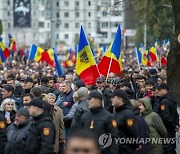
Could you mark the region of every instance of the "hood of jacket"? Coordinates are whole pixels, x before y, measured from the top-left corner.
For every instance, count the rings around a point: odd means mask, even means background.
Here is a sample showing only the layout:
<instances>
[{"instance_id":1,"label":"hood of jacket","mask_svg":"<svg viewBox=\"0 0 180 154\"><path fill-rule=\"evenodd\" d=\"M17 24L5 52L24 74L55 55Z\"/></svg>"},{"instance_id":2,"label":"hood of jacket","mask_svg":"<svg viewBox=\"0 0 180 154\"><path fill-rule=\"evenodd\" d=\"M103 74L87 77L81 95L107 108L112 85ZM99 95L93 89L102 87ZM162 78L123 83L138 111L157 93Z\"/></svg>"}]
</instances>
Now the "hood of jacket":
<instances>
[{"instance_id":1,"label":"hood of jacket","mask_svg":"<svg viewBox=\"0 0 180 154\"><path fill-rule=\"evenodd\" d=\"M142 98L138 100L143 103L146 109L143 113L143 115L146 115L150 113L151 111L152 113L152 107L150 98Z\"/></svg>"}]
</instances>

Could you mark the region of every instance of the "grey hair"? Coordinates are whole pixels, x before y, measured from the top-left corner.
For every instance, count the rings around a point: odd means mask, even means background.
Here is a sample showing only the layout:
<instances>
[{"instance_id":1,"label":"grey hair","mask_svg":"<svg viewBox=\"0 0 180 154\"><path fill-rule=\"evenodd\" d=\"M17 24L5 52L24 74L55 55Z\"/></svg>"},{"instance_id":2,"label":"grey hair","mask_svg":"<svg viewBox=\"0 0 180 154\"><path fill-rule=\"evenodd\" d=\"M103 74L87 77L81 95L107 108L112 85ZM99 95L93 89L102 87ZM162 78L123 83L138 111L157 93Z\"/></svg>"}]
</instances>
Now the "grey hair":
<instances>
[{"instance_id":1,"label":"grey hair","mask_svg":"<svg viewBox=\"0 0 180 154\"><path fill-rule=\"evenodd\" d=\"M16 111L17 110L16 107L15 100L10 98L6 98L6 100L5 98L1 104L0 109L2 111L4 111L4 106L10 102L14 104L14 109L12 110Z\"/></svg>"},{"instance_id":2,"label":"grey hair","mask_svg":"<svg viewBox=\"0 0 180 154\"><path fill-rule=\"evenodd\" d=\"M53 97L55 101L56 99L56 95L53 93L48 93L47 96L49 97Z\"/></svg>"}]
</instances>

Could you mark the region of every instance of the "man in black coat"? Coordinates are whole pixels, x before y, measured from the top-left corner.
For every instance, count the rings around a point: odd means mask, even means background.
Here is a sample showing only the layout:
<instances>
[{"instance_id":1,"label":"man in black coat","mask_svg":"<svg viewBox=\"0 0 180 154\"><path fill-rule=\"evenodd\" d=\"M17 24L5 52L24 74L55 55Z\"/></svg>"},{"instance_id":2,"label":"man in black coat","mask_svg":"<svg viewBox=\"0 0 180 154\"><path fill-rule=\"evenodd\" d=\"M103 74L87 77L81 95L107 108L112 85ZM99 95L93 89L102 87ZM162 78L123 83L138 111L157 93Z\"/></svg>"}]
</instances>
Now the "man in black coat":
<instances>
[{"instance_id":1,"label":"man in black coat","mask_svg":"<svg viewBox=\"0 0 180 154\"><path fill-rule=\"evenodd\" d=\"M103 97L101 93L97 91L93 91L89 96L88 106L89 106L90 111L85 112L81 117L79 128L84 129L89 129L93 131L99 139L100 143L101 141L101 137L104 135L110 134L113 140L112 144L108 147L105 147L103 150L103 154L118 154L118 145L113 142L115 142L114 138L117 137L117 127L115 119L113 118L111 114L102 107L102 101ZM101 144L102 146L104 145L102 144Z\"/></svg>"},{"instance_id":2,"label":"man in black coat","mask_svg":"<svg viewBox=\"0 0 180 154\"><path fill-rule=\"evenodd\" d=\"M135 114L134 114L132 106L129 101L128 97L125 91L118 89L116 90L114 90L112 94L112 104L115 108L115 112L113 114L114 117L116 118L118 131L118 137L120 138L127 139L132 138L136 139L139 137L138 132L138 124L136 120ZM134 144L119 144L119 153L121 154L125 154L129 153L134 154L139 147L139 144L135 142Z\"/></svg>"},{"instance_id":3,"label":"man in black coat","mask_svg":"<svg viewBox=\"0 0 180 154\"><path fill-rule=\"evenodd\" d=\"M170 138L175 138L176 132L178 130L179 126L179 116L177 112L177 103L173 96L169 93L169 89L167 84L165 83L163 83L158 86L157 85L158 95L160 97L159 102L158 114L159 114L167 130L167 137ZM175 147L176 149L176 143L174 144L165 144L164 147L164 154L176 154Z\"/></svg>"},{"instance_id":4,"label":"man in black coat","mask_svg":"<svg viewBox=\"0 0 180 154\"><path fill-rule=\"evenodd\" d=\"M0 154L3 154L4 152L5 147L7 140L7 135L6 124L6 120L4 116L4 113L0 111Z\"/></svg>"},{"instance_id":5,"label":"man in black coat","mask_svg":"<svg viewBox=\"0 0 180 154\"><path fill-rule=\"evenodd\" d=\"M29 128L30 128L31 123L31 119L29 117L29 112L27 108L23 108L22 106L16 113L15 122L10 125L7 130L7 137L8 141L6 145L5 152L5 154L24 154L24 149L25 143Z\"/></svg>"},{"instance_id":6,"label":"man in black coat","mask_svg":"<svg viewBox=\"0 0 180 154\"><path fill-rule=\"evenodd\" d=\"M52 120L52 116L47 112L47 102L46 102L39 98L35 98L28 104L25 105L30 107L28 109L30 113L30 114L33 118L33 122L30 128L25 145L25 154L51 154L54 152L53 143L54 145L55 133L55 129Z\"/></svg>"}]
</instances>

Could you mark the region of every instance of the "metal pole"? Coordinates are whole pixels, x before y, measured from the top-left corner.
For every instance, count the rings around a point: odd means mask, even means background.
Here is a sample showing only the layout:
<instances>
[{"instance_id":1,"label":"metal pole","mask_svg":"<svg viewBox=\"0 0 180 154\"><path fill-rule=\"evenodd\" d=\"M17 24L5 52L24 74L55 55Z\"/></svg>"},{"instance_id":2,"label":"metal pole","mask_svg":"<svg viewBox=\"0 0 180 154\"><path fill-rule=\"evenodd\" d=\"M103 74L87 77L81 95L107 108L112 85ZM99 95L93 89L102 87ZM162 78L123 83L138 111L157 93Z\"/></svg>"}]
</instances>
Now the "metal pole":
<instances>
[{"instance_id":1,"label":"metal pole","mask_svg":"<svg viewBox=\"0 0 180 154\"><path fill-rule=\"evenodd\" d=\"M144 15L144 52L146 50L147 46L147 29L146 16L146 0L144 0L144 12L145 10Z\"/></svg>"},{"instance_id":2,"label":"metal pole","mask_svg":"<svg viewBox=\"0 0 180 154\"><path fill-rule=\"evenodd\" d=\"M56 23L56 1L55 0L51 0L51 48L55 48L55 37Z\"/></svg>"}]
</instances>

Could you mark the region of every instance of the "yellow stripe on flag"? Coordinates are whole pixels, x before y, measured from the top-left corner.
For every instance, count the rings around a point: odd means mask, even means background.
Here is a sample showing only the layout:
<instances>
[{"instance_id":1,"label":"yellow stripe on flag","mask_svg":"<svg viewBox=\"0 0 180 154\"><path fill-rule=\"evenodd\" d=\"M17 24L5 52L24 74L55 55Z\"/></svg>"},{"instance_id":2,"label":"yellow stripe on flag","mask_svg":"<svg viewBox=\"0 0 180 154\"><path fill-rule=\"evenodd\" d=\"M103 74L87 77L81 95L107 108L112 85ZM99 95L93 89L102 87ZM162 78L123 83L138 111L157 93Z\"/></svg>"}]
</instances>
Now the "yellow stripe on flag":
<instances>
[{"instance_id":1,"label":"yellow stripe on flag","mask_svg":"<svg viewBox=\"0 0 180 154\"><path fill-rule=\"evenodd\" d=\"M41 58L42 56L42 54L44 51L42 48L38 47L37 48L37 49L34 59L37 63Z\"/></svg>"}]
</instances>

